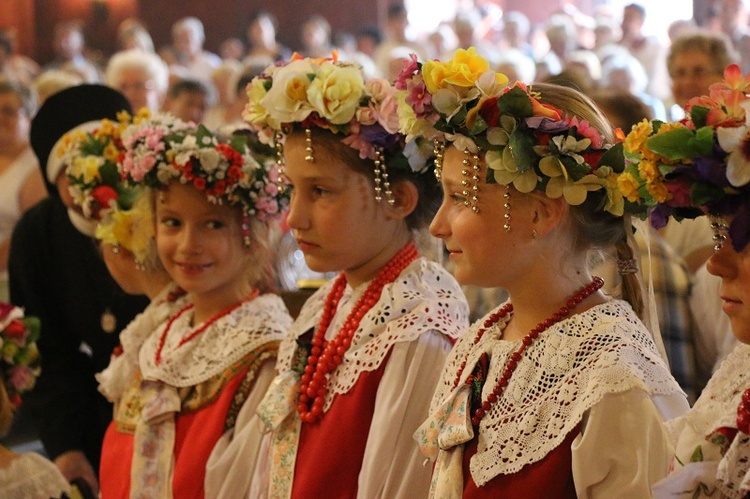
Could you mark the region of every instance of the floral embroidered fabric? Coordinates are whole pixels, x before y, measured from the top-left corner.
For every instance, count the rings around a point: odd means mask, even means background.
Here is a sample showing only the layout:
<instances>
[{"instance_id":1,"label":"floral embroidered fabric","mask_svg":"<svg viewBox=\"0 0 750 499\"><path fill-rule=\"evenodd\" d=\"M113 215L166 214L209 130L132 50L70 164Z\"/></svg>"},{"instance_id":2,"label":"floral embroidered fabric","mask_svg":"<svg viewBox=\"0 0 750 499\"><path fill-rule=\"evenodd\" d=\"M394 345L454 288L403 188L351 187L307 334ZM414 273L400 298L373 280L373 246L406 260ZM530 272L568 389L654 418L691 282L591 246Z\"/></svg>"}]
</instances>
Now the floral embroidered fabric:
<instances>
[{"instance_id":1,"label":"floral embroidered fabric","mask_svg":"<svg viewBox=\"0 0 750 499\"><path fill-rule=\"evenodd\" d=\"M713 376L692 409L683 416L666 424L676 442L675 455L669 476L660 482L654 489L657 497L680 497L683 493L687 497L715 497L714 492L718 488L723 497L744 497L750 490L750 435L737 431L737 410L744 391L750 388L750 372L747 368L750 363L750 345L740 343L727 357Z\"/></svg>"},{"instance_id":2,"label":"floral embroidered fabric","mask_svg":"<svg viewBox=\"0 0 750 499\"><path fill-rule=\"evenodd\" d=\"M384 287L380 299L363 317L341 364L332 374L329 380L324 410L328 409L335 396L346 393L353 387L362 372L377 370L395 343L413 341L426 331L437 330L454 339L458 337L468 317L468 310L463 293L454 279L438 264L419 258L405 269L398 279ZM296 339L318 326L326 297L332 286L330 281L309 298L303 307L289 334L280 346L276 372L283 373L292 369L297 346ZM367 282L354 289L347 287L326 335L327 340L334 337L358 299L367 287Z\"/></svg>"},{"instance_id":3,"label":"floral embroidered fabric","mask_svg":"<svg viewBox=\"0 0 750 499\"><path fill-rule=\"evenodd\" d=\"M207 330L179 347L180 340L190 334L196 328L190 324L192 314L186 313L174 320L169 334L166 338L162 352L162 362L157 366L154 361L160 338L167 324L163 324L144 341L139 357L141 370L144 380L159 380L178 388L197 385L219 374L233 365L249 352L268 342L282 340L291 324L292 320L281 298L272 294L264 294L253 300L245 303L231 313L219 319Z\"/></svg>"},{"instance_id":4,"label":"floral embroidered fabric","mask_svg":"<svg viewBox=\"0 0 750 499\"><path fill-rule=\"evenodd\" d=\"M581 421L587 411L609 394L622 393L632 389L642 390L650 395L683 394L657 351L649 332L626 302L612 300L561 321L543 333L524 353L503 395L481 421L477 454L471 458L470 468L473 479L480 487L499 474L513 474L528 464L539 461L559 445ZM511 315L486 332L476 346L473 341L485 319L478 321L461 338L449 357L431 407L430 417L415 435L423 453L434 460L440 453L470 440L474 434L468 414L469 395L465 382L483 353L490 355L490 365L482 396L483 401L499 381L508 358L519 346L521 340L509 341L498 338ZM464 358L466 362L458 387L453 389L455 377Z\"/></svg>"}]
</instances>

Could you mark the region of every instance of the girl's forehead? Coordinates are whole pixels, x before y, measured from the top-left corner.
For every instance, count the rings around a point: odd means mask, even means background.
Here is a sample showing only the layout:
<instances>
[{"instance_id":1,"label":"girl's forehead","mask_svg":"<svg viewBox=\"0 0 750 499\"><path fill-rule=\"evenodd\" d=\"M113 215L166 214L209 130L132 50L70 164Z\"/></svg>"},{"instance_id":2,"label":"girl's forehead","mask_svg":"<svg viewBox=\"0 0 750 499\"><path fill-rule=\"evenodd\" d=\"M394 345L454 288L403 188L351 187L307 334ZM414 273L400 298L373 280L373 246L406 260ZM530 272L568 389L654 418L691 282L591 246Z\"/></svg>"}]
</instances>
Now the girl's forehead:
<instances>
[{"instance_id":1,"label":"girl's forehead","mask_svg":"<svg viewBox=\"0 0 750 499\"><path fill-rule=\"evenodd\" d=\"M226 215L234 212L236 209L227 205L222 205L211 203L205 195L200 191L190 186L178 184L171 184L164 189L158 192L156 205L157 209L168 210L181 213L194 213L218 215Z\"/></svg>"}]
</instances>

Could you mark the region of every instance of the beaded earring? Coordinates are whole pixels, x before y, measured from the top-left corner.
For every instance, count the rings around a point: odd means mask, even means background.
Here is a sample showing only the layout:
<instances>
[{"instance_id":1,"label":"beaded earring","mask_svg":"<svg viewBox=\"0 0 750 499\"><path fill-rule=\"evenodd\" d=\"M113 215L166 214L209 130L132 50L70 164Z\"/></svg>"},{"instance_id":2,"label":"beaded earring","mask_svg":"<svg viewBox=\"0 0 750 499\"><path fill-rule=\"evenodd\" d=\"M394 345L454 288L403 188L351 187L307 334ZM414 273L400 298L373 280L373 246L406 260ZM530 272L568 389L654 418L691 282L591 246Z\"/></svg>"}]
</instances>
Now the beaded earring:
<instances>
[{"instance_id":1,"label":"beaded earring","mask_svg":"<svg viewBox=\"0 0 750 499\"><path fill-rule=\"evenodd\" d=\"M511 209L510 198L509 186L506 186L503 196L504 198L504 207L505 211L504 216L505 221L503 227L506 232L510 232L511 228L510 221L511 217L510 210Z\"/></svg>"},{"instance_id":2,"label":"beaded earring","mask_svg":"<svg viewBox=\"0 0 750 499\"><path fill-rule=\"evenodd\" d=\"M721 250L723 246L727 239L727 234L729 227L723 219L714 217L711 217L711 228L714 233L713 238L715 252Z\"/></svg>"},{"instance_id":3,"label":"beaded earring","mask_svg":"<svg viewBox=\"0 0 750 499\"><path fill-rule=\"evenodd\" d=\"M469 150L464 150L464 154L462 174L465 178L462 182L463 189L462 194L465 198L464 202L465 206L470 207L474 213L478 213L479 209L477 205L478 199L478 192L479 172L480 168L479 163L479 157L477 153L472 154Z\"/></svg>"},{"instance_id":4,"label":"beaded earring","mask_svg":"<svg viewBox=\"0 0 750 499\"><path fill-rule=\"evenodd\" d=\"M278 169L278 172L281 177L284 177L285 172L284 167L284 134L280 131L276 131L274 138L274 147L276 151L276 161Z\"/></svg>"},{"instance_id":5,"label":"beaded earring","mask_svg":"<svg viewBox=\"0 0 750 499\"><path fill-rule=\"evenodd\" d=\"M443 164L445 148L445 140L438 138L433 141L434 145L433 152L435 156L434 161L434 174L437 180L441 182Z\"/></svg>"},{"instance_id":6,"label":"beaded earring","mask_svg":"<svg viewBox=\"0 0 750 499\"><path fill-rule=\"evenodd\" d=\"M241 230L243 241L243 246L245 249L249 249L251 245L251 241L250 236L251 236L250 229L250 215L247 207L243 205L243 210L241 222Z\"/></svg>"},{"instance_id":7,"label":"beaded earring","mask_svg":"<svg viewBox=\"0 0 750 499\"><path fill-rule=\"evenodd\" d=\"M385 159L382 148L378 147L376 150L376 157L374 161L374 166L375 198L378 203L382 200L382 193L384 192L387 203L392 206L396 203L391 190L387 172Z\"/></svg>"},{"instance_id":8,"label":"beaded earring","mask_svg":"<svg viewBox=\"0 0 750 499\"><path fill-rule=\"evenodd\" d=\"M313 154L314 152L312 144L311 129L309 128L305 128L305 149L306 153L305 160L308 162L314 162L314 158Z\"/></svg>"}]
</instances>

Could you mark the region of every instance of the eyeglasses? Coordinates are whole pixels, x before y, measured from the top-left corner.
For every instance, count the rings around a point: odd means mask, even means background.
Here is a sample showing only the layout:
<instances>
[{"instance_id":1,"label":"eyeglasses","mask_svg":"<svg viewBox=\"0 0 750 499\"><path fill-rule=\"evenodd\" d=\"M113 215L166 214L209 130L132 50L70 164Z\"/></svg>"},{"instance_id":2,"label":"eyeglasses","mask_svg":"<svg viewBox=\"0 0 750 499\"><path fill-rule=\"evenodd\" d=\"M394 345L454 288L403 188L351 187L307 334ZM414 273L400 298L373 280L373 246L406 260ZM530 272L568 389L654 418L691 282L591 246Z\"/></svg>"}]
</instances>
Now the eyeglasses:
<instances>
[{"instance_id":1,"label":"eyeglasses","mask_svg":"<svg viewBox=\"0 0 750 499\"><path fill-rule=\"evenodd\" d=\"M698 66L700 67L684 68L678 68L673 71L670 71L670 75L672 79L685 79L689 78L694 79L699 79L707 76L720 75L723 73L715 71L711 69Z\"/></svg>"}]
</instances>

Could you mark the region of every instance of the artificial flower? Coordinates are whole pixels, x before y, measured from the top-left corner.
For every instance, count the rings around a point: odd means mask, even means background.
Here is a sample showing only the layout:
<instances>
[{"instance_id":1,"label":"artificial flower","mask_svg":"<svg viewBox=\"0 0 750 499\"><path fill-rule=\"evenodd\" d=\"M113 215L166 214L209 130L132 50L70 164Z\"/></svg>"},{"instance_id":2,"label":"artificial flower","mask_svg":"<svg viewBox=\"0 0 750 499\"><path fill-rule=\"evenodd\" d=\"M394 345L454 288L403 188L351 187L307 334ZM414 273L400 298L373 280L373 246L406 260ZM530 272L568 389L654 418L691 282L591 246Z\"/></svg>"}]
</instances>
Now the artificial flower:
<instances>
[{"instance_id":1,"label":"artificial flower","mask_svg":"<svg viewBox=\"0 0 750 499\"><path fill-rule=\"evenodd\" d=\"M0 303L0 354L0 368L8 397L15 409L21 404L21 395L33 389L37 378L41 372L38 365L39 355L36 343L39 335L39 320L34 317L25 317L22 309L6 303Z\"/></svg>"},{"instance_id":2,"label":"artificial flower","mask_svg":"<svg viewBox=\"0 0 750 499\"><path fill-rule=\"evenodd\" d=\"M717 129L717 139L722 149L728 153L726 175L730 184L735 187L741 187L747 185L750 180L750 149L750 113L746 113L746 120L743 126L739 126L731 128L727 127L721 127ZM750 102L744 102L742 106L746 111L750 106Z\"/></svg>"},{"instance_id":3,"label":"artificial flower","mask_svg":"<svg viewBox=\"0 0 750 499\"><path fill-rule=\"evenodd\" d=\"M319 115L335 125L346 124L352 119L361 99L364 94L364 83L361 70L353 66L338 66L326 61L320 67L315 77L310 83L307 89L307 98ZM286 121L301 121L301 119L292 119Z\"/></svg>"},{"instance_id":4,"label":"artificial flower","mask_svg":"<svg viewBox=\"0 0 750 499\"><path fill-rule=\"evenodd\" d=\"M526 193L532 192L536 188L537 184L540 179L534 169L529 169L523 172L519 171L510 151L507 147L500 152L493 150L487 151L485 158L489 170L492 170L492 175L495 182L502 185L513 185L519 192Z\"/></svg>"},{"instance_id":5,"label":"artificial flower","mask_svg":"<svg viewBox=\"0 0 750 499\"><path fill-rule=\"evenodd\" d=\"M317 74L316 68L311 61L303 60L295 60L286 65L277 69L274 74L274 83L266 93L259 101L251 100L250 106L259 105L268 112L269 117L278 123L283 123L304 120L314 109L308 98L308 88L311 84L310 74Z\"/></svg>"}]
</instances>

